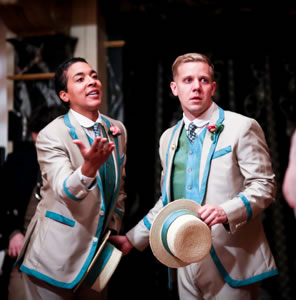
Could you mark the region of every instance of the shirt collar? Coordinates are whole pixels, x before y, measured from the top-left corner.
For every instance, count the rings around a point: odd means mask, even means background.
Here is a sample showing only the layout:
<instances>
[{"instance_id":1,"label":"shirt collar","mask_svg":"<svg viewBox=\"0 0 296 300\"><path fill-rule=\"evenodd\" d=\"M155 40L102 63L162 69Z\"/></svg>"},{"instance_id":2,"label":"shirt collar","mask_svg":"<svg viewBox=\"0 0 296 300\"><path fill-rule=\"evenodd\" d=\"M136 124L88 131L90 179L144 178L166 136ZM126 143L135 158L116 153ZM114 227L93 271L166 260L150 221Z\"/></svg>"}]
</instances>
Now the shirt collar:
<instances>
[{"instance_id":1,"label":"shirt collar","mask_svg":"<svg viewBox=\"0 0 296 300\"><path fill-rule=\"evenodd\" d=\"M192 122L198 127L200 128L204 127L208 124L215 109L214 101L211 105L203 114L191 121L186 117L184 113L183 114L183 118L185 125L185 129L188 129L189 124Z\"/></svg>"},{"instance_id":2,"label":"shirt collar","mask_svg":"<svg viewBox=\"0 0 296 300\"><path fill-rule=\"evenodd\" d=\"M71 113L73 114L75 118L81 126L85 128L89 128L93 127L94 124L97 123L97 122L102 124L102 121L100 113L99 114L97 120L94 122L88 118L81 114L77 112L72 109L70 109Z\"/></svg>"}]
</instances>

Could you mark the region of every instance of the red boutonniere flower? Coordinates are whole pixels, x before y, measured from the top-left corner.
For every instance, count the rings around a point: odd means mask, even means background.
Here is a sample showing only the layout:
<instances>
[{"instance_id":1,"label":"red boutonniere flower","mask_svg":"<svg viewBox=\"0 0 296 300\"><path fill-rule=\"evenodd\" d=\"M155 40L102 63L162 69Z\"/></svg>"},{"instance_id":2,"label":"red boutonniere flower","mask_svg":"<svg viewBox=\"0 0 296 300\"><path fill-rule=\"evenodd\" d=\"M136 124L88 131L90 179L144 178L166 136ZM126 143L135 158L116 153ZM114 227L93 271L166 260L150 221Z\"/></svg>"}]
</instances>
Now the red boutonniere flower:
<instances>
[{"instance_id":1,"label":"red boutonniere flower","mask_svg":"<svg viewBox=\"0 0 296 300\"><path fill-rule=\"evenodd\" d=\"M121 132L119 127L112 125L109 129L109 134L113 135L114 137L122 134L121 133Z\"/></svg>"},{"instance_id":2,"label":"red boutonniere flower","mask_svg":"<svg viewBox=\"0 0 296 300\"><path fill-rule=\"evenodd\" d=\"M215 124L213 125L209 125L206 127L212 135L211 137L212 141L214 139L214 135L215 135L222 131L224 127L224 125L222 124Z\"/></svg>"}]
</instances>

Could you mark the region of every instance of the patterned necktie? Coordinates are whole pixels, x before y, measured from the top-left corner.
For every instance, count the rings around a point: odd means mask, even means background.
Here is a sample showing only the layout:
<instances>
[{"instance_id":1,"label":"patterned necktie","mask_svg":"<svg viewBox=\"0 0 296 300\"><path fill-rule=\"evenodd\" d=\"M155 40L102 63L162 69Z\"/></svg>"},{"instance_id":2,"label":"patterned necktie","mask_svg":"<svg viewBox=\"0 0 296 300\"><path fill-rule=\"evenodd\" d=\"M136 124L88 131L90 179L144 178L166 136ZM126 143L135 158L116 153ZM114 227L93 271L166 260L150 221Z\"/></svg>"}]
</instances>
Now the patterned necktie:
<instances>
[{"instance_id":1,"label":"patterned necktie","mask_svg":"<svg viewBox=\"0 0 296 300\"><path fill-rule=\"evenodd\" d=\"M93 127L94 132L95 136L96 137L100 136L100 122L99 124L98 122L94 124Z\"/></svg>"},{"instance_id":2,"label":"patterned necktie","mask_svg":"<svg viewBox=\"0 0 296 300\"><path fill-rule=\"evenodd\" d=\"M197 127L193 122L191 122L188 127L187 132L187 136L190 142L193 143L197 135L195 131Z\"/></svg>"}]
</instances>

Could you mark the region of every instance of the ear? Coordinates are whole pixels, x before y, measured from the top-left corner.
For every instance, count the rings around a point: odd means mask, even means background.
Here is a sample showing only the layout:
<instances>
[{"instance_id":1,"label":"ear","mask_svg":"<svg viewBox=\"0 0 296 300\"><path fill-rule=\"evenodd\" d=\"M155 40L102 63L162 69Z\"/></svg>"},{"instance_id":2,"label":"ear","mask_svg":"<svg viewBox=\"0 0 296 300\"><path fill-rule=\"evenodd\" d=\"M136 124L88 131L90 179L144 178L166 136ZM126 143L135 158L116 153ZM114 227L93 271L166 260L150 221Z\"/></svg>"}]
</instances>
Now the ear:
<instances>
[{"instance_id":1,"label":"ear","mask_svg":"<svg viewBox=\"0 0 296 300\"><path fill-rule=\"evenodd\" d=\"M214 80L212 83L212 87L211 96L213 96L215 92L216 88L216 83Z\"/></svg>"},{"instance_id":2,"label":"ear","mask_svg":"<svg viewBox=\"0 0 296 300\"><path fill-rule=\"evenodd\" d=\"M173 81L170 83L170 87L174 96L178 96L176 83Z\"/></svg>"},{"instance_id":3,"label":"ear","mask_svg":"<svg viewBox=\"0 0 296 300\"><path fill-rule=\"evenodd\" d=\"M67 103L70 101L69 96L68 98L68 93L63 90L59 92L59 95L62 100Z\"/></svg>"}]
</instances>

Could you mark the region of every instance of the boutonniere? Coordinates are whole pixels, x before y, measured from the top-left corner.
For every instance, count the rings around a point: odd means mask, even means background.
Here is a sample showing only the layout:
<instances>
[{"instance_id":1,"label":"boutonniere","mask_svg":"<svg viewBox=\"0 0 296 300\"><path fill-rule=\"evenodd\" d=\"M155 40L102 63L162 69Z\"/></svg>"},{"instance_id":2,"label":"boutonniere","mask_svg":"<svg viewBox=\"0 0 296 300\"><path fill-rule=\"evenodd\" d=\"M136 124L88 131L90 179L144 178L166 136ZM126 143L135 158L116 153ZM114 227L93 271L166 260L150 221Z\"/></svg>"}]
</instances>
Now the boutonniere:
<instances>
[{"instance_id":1,"label":"boutonniere","mask_svg":"<svg viewBox=\"0 0 296 300\"><path fill-rule=\"evenodd\" d=\"M215 135L222 131L224 127L224 125L222 124L215 124L213 125L209 125L206 127L212 135L211 137L212 141L214 139L214 135Z\"/></svg>"},{"instance_id":2,"label":"boutonniere","mask_svg":"<svg viewBox=\"0 0 296 300\"><path fill-rule=\"evenodd\" d=\"M116 136L121 135L121 132L119 127L112 125L111 126L109 129L109 134L110 134L115 137Z\"/></svg>"}]
</instances>

